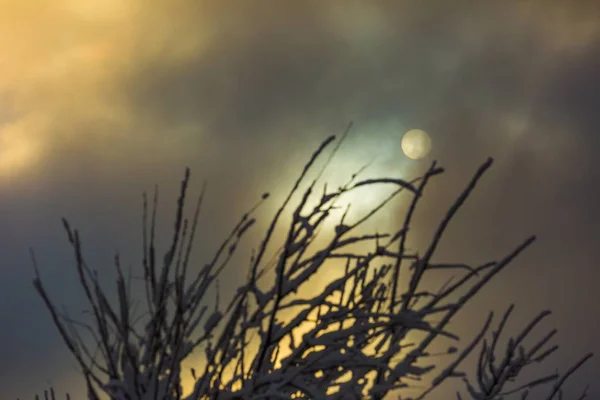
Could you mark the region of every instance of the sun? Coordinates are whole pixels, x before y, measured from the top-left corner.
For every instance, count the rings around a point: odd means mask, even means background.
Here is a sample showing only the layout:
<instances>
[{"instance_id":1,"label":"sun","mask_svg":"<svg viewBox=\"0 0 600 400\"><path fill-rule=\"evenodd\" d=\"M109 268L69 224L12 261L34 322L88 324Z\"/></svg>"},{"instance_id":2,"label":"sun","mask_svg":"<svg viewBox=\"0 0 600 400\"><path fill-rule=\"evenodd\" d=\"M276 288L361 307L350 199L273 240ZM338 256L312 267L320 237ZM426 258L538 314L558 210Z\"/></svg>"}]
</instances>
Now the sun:
<instances>
[{"instance_id":1,"label":"sun","mask_svg":"<svg viewBox=\"0 0 600 400\"><path fill-rule=\"evenodd\" d=\"M414 160L420 159L426 156L430 152L432 144L430 136L424 131L419 129L412 129L407 132L403 137L401 142L401 146L403 151L406 156Z\"/></svg>"}]
</instances>

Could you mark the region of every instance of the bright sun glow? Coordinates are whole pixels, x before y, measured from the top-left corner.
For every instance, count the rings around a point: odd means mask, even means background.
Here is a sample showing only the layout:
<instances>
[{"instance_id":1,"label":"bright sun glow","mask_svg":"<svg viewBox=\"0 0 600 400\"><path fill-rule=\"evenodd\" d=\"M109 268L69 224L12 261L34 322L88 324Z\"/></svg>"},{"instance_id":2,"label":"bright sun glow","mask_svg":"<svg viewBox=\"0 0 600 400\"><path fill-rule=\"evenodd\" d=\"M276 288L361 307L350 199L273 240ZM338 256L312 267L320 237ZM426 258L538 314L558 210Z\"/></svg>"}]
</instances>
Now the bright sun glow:
<instances>
[{"instance_id":1,"label":"bright sun glow","mask_svg":"<svg viewBox=\"0 0 600 400\"><path fill-rule=\"evenodd\" d=\"M420 159L426 156L430 152L432 143L431 144L431 139L428 134L424 131L419 129L412 129L405 134L402 139L401 145L402 149L406 156L412 159Z\"/></svg>"}]
</instances>

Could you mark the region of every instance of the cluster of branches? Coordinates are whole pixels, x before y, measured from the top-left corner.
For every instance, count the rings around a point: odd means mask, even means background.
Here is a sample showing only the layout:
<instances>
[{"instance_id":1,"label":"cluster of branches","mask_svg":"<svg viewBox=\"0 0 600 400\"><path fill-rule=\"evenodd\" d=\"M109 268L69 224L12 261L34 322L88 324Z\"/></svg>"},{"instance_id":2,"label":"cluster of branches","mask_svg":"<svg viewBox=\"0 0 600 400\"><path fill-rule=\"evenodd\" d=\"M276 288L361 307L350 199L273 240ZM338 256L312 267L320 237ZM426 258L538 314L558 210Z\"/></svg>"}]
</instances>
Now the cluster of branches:
<instances>
[{"instance_id":1,"label":"cluster of branches","mask_svg":"<svg viewBox=\"0 0 600 400\"><path fill-rule=\"evenodd\" d=\"M548 400L562 397L561 387L566 379L592 355L588 354L562 376L555 374L517 385L514 380L525 367L543 360L558 348L547 346L555 331L540 337L529 347L525 343L541 320L550 313L545 310L503 347L498 341L513 307L506 312L494 330L491 312L480 332L460 349L458 344L445 351L453 360L443 369L436 368L429 348L438 337L457 342L459 338L447 329L450 321L482 288L536 239L530 237L501 259L476 266L436 263L432 259L447 227L492 162L489 158L478 170L445 215L421 256L408 250L406 244L415 210L430 179L444 171L434 162L422 177L409 182L398 178L358 179L359 172L337 190L315 193L323 168L302 194L300 188L319 157L336 138L331 135L312 156L272 220L258 248L251 253L247 279L224 305L219 298L219 279L242 239L255 222L253 215L268 193L241 218L210 260L203 268L190 268L190 255L205 189L201 191L191 221L183 216L190 170L181 183L172 240L162 260L157 260L155 242L157 193L155 189L150 219L146 193L143 205L143 277L146 304L144 312L136 313L137 302L132 299L131 270L125 275L118 254L115 258L118 301L114 306L99 283L97 271L89 268L83 256L80 235L63 220L76 260L76 270L90 306L91 321L77 321L55 306L43 285L32 253L36 274L33 284L47 307L65 344L77 361L87 385L88 399L97 400L106 395L115 400L270 399L376 399L411 388L413 381L431 377L431 384L415 398L423 399L448 378L463 378L469 396L475 399L498 399L515 392L524 400L533 389L546 387ZM348 208L332 223L341 195L360 190L369 190L376 185L389 185L395 190L390 195L354 222L348 222ZM401 192L409 192L409 206L403 224L394 233L367 232L361 227ZM182 362L195 351L203 354L203 361L189 371L195 382L189 394L182 393ZM283 243L272 260L266 250L279 235L275 234L295 195L300 200L289 211L291 219ZM341 264L339 276L329 279L321 292L301 295L330 263ZM429 272L442 269L454 274L438 291L425 290L422 281ZM480 347L476 377L471 381L459 368L464 359ZM417 333L423 338L415 343L407 343L407 335ZM324 241L318 233L329 228L332 237ZM217 301L208 299L209 289L216 287ZM94 343L84 340L84 330ZM326 166L342 141L332 151Z\"/></svg>"}]
</instances>

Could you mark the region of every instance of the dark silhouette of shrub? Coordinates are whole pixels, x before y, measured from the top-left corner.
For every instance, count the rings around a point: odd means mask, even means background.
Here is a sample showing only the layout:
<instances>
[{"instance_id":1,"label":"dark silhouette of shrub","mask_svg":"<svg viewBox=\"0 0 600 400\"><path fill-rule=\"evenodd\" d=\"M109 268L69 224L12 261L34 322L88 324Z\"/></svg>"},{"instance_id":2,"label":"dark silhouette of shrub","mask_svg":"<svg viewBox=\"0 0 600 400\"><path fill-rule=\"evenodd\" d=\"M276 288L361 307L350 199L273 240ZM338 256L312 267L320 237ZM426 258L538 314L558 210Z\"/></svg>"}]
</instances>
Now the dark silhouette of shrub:
<instances>
[{"instance_id":1,"label":"dark silhouette of shrub","mask_svg":"<svg viewBox=\"0 0 600 400\"><path fill-rule=\"evenodd\" d=\"M490 334L493 318L491 311L482 329L467 344L450 346L446 352L455 356L443 370L435 367L427 348L441 336L458 342L458 337L446 329L449 322L480 290L536 239L530 236L502 259L476 266L436 263L431 260L446 228L492 163L492 158L482 164L441 221L423 255L406 250L413 214L430 180L444 171L434 162L422 177L409 182L398 178L358 179L361 171L336 190L316 193L319 179L339 147L340 140L316 178L311 181L290 212L291 221L282 244L274 258L268 261L267 249L276 239L276 230L315 162L335 139L332 135L312 155L284 202L276 212L258 248L252 254L247 280L224 305L219 298L218 280L242 239L255 222L254 211L268 197L267 193L241 219L205 266L190 270L190 253L204 191L203 187L191 221L183 216L190 171L186 170L177 204L172 242L161 260L157 260L155 244L156 190L148 229L148 200L144 192L143 221L143 275L146 309L136 314L131 289L131 270L126 276L116 256L118 303L114 307L98 282L97 272L88 267L82 254L80 234L63 221L76 261L76 270L91 308L91 322L76 321L58 310L45 290L32 252L36 275L33 284L50 312L64 342L77 361L87 385L89 400L107 395L112 399L322 399L380 399L386 395L401 394L415 379L431 377L430 385L416 398L423 399L445 380L458 377L464 381L469 398L478 399L500 399L515 392L524 400L533 390L547 390L546 399L560 398L563 381L592 356L588 354L561 376L554 374L518 384L513 381L522 370L552 354L558 346L546 347L556 330L540 337L531 347L523 343L549 312L544 311L502 347L499 340L514 306L509 307ZM372 189L376 184L394 187L393 194L350 223L347 208L329 228L325 223L333 218L337 200L349 192ZM401 192L410 192L410 204L402 225L395 233L359 232L366 222ZM204 363L189 372L196 381L190 393L183 395L181 362L196 349L204 351ZM435 292L424 288L421 280L428 272L442 269L460 274ZM345 263L338 276L329 279L321 292L302 296L327 265ZM458 369L464 359L479 348L476 377L471 380ZM216 286L217 298L214 306L209 306L208 292ZM405 343L408 335L418 331L420 339L412 344ZM315 240L322 230L330 230L331 238ZM83 329L93 341L94 349L81 335Z\"/></svg>"}]
</instances>

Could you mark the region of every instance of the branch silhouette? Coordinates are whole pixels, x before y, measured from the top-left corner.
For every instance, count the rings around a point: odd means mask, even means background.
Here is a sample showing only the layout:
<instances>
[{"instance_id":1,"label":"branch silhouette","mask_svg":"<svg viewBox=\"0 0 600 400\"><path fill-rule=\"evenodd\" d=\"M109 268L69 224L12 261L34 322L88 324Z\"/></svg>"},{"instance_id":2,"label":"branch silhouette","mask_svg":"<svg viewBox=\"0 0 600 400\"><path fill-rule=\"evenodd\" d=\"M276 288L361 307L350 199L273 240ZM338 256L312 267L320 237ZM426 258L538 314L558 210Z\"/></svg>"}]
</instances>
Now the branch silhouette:
<instances>
[{"instance_id":1,"label":"branch silhouette","mask_svg":"<svg viewBox=\"0 0 600 400\"><path fill-rule=\"evenodd\" d=\"M529 348L523 343L550 311L543 311L503 348L498 343L514 306L508 309L495 328L493 311L475 337L464 344L447 327L455 315L536 239L532 236L524 240L503 258L476 266L431 261L446 229L493 162L491 158L481 165L441 221L423 255L407 251L413 216L430 181L444 171L434 162L422 177L409 181L393 177L357 180L360 170L336 190L315 193L322 174L341 142L293 207L292 202L310 172L336 138L331 136L315 151L274 216L250 262L247 279L225 303L220 292L219 279L230 264L240 244L255 223L254 213L269 197L267 192L239 221L217 249L212 259L201 268L190 268L190 255L206 185L198 197L191 222L184 216L190 172L186 169L177 202L172 239L160 263L156 255L156 216L158 188L154 189L153 204L149 211L147 193L143 195L142 264L145 308L136 313L139 302L132 297L132 271L124 272L117 254L115 258L117 297L115 306L99 283L97 271L90 268L84 258L80 234L63 218L64 227L74 254L76 270L90 308L88 321L75 320L55 306L44 286L33 250L34 287L46 306L61 337L79 365L87 386L88 399L139 400L254 399L379 399L414 387L410 382L428 377L432 382L416 399L425 398L448 379L462 379L469 397L483 400L501 399L512 394L526 400L532 391L547 387L547 400L562 397L562 383L592 356L586 355L563 375L554 374L524 383L514 382L521 371L532 364L541 362L558 348L548 344L556 331L550 331ZM395 187L393 193L352 223L348 222L348 209L333 221L340 197L351 191L368 190L380 185ZM401 193L411 196L404 222L395 232L361 232L363 225ZM443 369L437 368L429 348L439 337L456 342L444 354L455 358ZM424 288L423 278L432 271L457 273L436 292ZM343 262L339 276L328 279L322 291L303 295L324 270ZM473 380L459 370L465 359L479 349L477 372ZM274 259L267 261L267 247L275 243L285 215L291 218ZM182 362L193 354L203 354L202 361L190 371L182 371ZM192 388L185 395L182 381L185 372L195 380ZM406 343L408 335L418 333L422 338L415 343ZM327 230L331 236L327 241L319 234ZM213 308L208 294L216 292ZM53 389L44 397L55 399Z\"/></svg>"}]
</instances>

